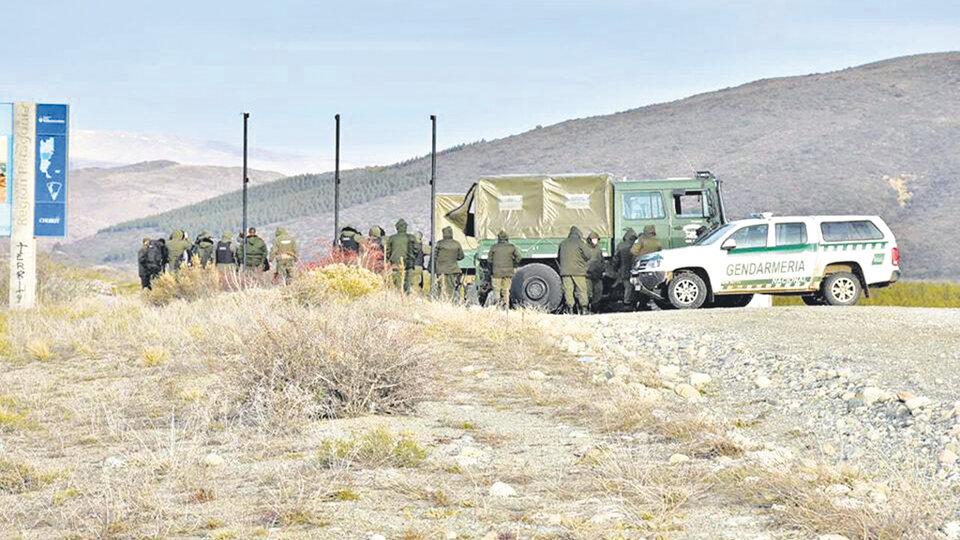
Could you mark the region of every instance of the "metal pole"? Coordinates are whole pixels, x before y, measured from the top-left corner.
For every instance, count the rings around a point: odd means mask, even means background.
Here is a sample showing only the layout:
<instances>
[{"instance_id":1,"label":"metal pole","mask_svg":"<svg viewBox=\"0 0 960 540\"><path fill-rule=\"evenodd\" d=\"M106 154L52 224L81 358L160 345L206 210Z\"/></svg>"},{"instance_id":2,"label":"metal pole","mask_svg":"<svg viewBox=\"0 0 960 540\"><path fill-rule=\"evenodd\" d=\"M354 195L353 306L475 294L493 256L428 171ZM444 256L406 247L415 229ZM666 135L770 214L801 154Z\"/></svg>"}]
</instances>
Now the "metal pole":
<instances>
[{"instance_id":1,"label":"metal pole","mask_svg":"<svg viewBox=\"0 0 960 540\"><path fill-rule=\"evenodd\" d=\"M340 114L335 114L336 130L335 141L335 169L334 182L335 186L334 209L334 246L338 241L339 235L340 186L340 170L339 166L340 162Z\"/></svg>"},{"instance_id":2,"label":"metal pole","mask_svg":"<svg viewBox=\"0 0 960 540\"><path fill-rule=\"evenodd\" d=\"M430 184L431 188L430 215L431 220L430 237L430 289L435 291L436 275L435 259L436 251L436 240L435 236L436 218L435 206L436 190L436 125L437 115L430 115L432 126L431 168Z\"/></svg>"},{"instance_id":3,"label":"metal pole","mask_svg":"<svg viewBox=\"0 0 960 540\"><path fill-rule=\"evenodd\" d=\"M248 121L250 114L246 112L242 113L243 119L243 157L242 176L243 174L242 225L241 239L242 243L242 270L245 271L247 264L247 243L246 239L248 224L248 186L249 180L247 167L248 145Z\"/></svg>"}]
</instances>

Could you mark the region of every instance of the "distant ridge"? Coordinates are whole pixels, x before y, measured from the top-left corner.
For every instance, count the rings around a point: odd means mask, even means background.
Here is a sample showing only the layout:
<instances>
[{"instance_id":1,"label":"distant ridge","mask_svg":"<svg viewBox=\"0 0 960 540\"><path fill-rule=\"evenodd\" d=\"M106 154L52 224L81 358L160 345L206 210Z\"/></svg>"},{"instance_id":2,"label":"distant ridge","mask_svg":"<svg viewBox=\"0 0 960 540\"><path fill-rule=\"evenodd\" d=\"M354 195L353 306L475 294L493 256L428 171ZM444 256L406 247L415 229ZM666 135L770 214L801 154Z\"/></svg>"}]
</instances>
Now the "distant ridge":
<instances>
[{"instance_id":1,"label":"distant ridge","mask_svg":"<svg viewBox=\"0 0 960 540\"><path fill-rule=\"evenodd\" d=\"M562 122L501 139L462 145L447 150L438 162L440 192L461 192L480 175L539 171L562 172L606 171L633 179L684 175L695 169L709 169L725 181L727 205L734 216L762 210L780 213L876 213L888 220L901 242L908 277L960 279L960 250L943 248L943 240L953 235L956 210L960 204L960 52L947 52L896 58L829 73L769 79L622 112ZM345 218L362 227L375 223L385 225L402 216L422 228L427 224L429 159L417 158L393 166L344 171ZM331 176L326 174L292 177L258 189L252 199L258 226L286 225L306 239L330 237ZM106 248L94 251L99 260L120 260L130 255L129 240L145 231L165 231L177 224L195 228L237 223L240 197L230 193L218 199L113 227L96 238Z\"/></svg>"}]
</instances>

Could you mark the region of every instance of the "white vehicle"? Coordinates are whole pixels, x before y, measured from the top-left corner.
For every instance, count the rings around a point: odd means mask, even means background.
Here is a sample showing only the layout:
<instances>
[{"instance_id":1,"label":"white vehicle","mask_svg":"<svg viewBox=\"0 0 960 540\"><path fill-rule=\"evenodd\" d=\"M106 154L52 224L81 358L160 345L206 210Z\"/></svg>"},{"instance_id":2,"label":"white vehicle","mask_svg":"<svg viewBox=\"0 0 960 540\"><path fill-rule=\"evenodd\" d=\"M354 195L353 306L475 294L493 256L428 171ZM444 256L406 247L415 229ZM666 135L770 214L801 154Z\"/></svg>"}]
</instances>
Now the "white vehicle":
<instances>
[{"instance_id":1,"label":"white vehicle","mask_svg":"<svg viewBox=\"0 0 960 540\"><path fill-rule=\"evenodd\" d=\"M706 305L734 307L747 305L755 293L800 296L806 304L855 305L863 292L869 297L869 289L889 286L900 278L900 255L894 235L882 219L876 216L803 216L777 217L763 213L760 217L729 222L698 241L695 245L652 253L637 261L631 281L637 290L663 303L682 309L694 309Z\"/></svg>"}]
</instances>

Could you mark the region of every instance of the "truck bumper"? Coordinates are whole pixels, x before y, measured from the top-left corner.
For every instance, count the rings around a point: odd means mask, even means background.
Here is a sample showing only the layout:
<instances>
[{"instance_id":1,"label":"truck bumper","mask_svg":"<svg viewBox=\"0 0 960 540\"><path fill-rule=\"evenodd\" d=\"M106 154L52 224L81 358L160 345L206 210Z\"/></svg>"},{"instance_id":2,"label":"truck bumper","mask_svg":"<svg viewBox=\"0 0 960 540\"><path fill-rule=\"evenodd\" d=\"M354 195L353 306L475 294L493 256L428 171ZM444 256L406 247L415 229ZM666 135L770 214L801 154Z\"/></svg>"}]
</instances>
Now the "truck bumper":
<instances>
[{"instance_id":1,"label":"truck bumper","mask_svg":"<svg viewBox=\"0 0 960 540\"><path fill-rule=\"evenodd\" d=\"M663 300L663 296L660 293L661 286L668 280L668 275L664 272L641 272L631 277L631 283L634 287L636 291L659 300Z\"/></svg>"}]
</instances>

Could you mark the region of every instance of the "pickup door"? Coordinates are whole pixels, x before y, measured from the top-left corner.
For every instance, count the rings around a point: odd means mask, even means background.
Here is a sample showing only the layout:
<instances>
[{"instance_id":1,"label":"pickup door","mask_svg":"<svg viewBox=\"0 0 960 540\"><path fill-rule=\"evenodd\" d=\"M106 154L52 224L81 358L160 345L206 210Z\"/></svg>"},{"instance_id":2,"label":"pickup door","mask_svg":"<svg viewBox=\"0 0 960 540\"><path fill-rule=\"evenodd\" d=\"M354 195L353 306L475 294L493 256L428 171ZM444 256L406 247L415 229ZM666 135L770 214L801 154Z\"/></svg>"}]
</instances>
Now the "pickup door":
<instances>
[{"instance_id":1,"label":"pickup door","mask_svg":"<svg viewBox=\"0 0 960 540\"><path fill-rule=\"evenodd\" d=\"M736 293L751 292L755 293L800 291L813 289L812 277L816 273L817 243L811 243L808 234L810 221L798 219L747 225L735 230L728 238L736 241L736 248L727 250L721 257L722 265L714 271L719 275L717 293Z\"/></svg>"}]
</instances>

